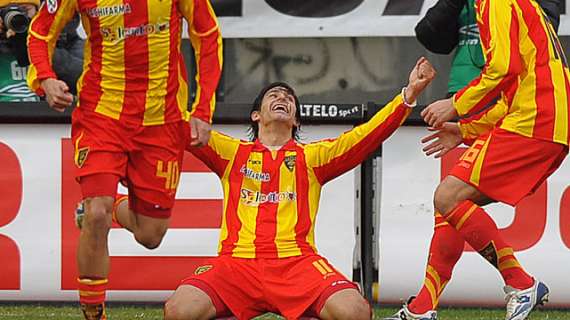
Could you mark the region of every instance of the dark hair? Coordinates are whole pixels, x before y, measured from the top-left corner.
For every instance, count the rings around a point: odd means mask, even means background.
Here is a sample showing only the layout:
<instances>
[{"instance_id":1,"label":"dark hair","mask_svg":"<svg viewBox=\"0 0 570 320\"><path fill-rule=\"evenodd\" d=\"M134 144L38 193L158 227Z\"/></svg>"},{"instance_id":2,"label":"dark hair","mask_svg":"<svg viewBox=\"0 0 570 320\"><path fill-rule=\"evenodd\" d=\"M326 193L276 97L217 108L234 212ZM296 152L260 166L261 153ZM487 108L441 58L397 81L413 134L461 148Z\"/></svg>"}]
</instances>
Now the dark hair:
<instances>
[{"instance_id":1,"label":"dark hair","mask_svg":"<svg viewBox=\"0 0 570 320\"><path fill-rule=\"evenodd\" d=\"M287 84L283 82L273 82L262 89L257 96L254 101L251 108L250 113L250 123L249 134L252 141L258 138L259 130L259 124L255 121L251 120L251 114L256 111L260 111L263 99L266 93L270 90L274 88L279 87L285 89L287 93L293 96L294 98L296 109L295 117L297 121L297 126L293 127L292 136L295 140L299 140L299 134L301 113L300 104L298 97L297 97L293 88Z\"/></svg>"}]
</instances>

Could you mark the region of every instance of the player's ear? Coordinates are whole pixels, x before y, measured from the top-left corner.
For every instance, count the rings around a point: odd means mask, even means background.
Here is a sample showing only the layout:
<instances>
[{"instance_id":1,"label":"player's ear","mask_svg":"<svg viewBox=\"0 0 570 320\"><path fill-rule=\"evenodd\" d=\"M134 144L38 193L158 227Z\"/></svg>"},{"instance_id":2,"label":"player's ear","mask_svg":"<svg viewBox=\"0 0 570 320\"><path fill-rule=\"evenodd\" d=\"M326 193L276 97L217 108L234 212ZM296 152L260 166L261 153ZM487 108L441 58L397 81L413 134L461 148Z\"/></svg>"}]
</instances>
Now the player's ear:
<instances>
[{"instance_id":1,"label":"player's ear","mask_svg":"<svg viewBox=\"0 0 570 320\"><path fill-rule=\"evenodd\" d=\"M255 122L259 122L260 118L260 112L258 111L253 111L251 114L251 120Z\"/></svg>"}]
</instances>

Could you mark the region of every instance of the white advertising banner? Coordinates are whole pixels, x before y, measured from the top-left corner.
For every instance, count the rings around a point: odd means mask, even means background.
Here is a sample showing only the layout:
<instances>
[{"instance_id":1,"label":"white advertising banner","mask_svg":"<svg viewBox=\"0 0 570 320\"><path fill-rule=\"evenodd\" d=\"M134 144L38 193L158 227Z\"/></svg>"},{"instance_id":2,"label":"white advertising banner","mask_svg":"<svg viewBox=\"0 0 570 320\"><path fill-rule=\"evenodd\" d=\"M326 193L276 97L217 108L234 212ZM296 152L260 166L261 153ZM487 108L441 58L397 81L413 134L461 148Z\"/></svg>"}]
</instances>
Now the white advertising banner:
<instances>
[{"instance_id":1,"label":"white advertising banner","mask_svg":"<svg viewBox=\"0 0 570 320\"><path fill-rule=\"evenodd\" d=\"M73 222L73 212L80 195L79 188L73 178L72 146L69 142L69 125L5 125L0 126L0 195L0 300L8 301L51 300L76 300L76 272L75 259L78 231ZM115 226L110 232L111 273L109 299L124 301L164 301L178 283L207 258L215 255L220 222L221 204L221 190L215 176L193 158L188 157L183 168L170 230L158 250L149 251L139 246L128 232ZM380 222L380 241L379 294L381 302L397 303L416 293L421 286L433 227L432 194L441 177L442 167L449 168L457 154L440 161L425 157L420 150L419 139L427 133L424 128L403 127L384 144ZM530 273L547 283L552 291L550 306L570 307L570 280L567 269L570 263L570 161L566 161L538 192L515 209L502 205L489 206L488 211L496 221L506 239L512 244L520 261ZM350 172L329 183L323 190L316 233L318 250L347 276L351 276L354 244L354 173ZM474 252L466 251L454 271L454 276L443 297L442 303L468 305L503 305L502 282L498 272ZM306 141L335 136L346 130L348 126L304 126L303 135ZM244 138L246 130L244 126L218 126L217 130Z\"/></svg>"},{"instance_id":2,"label":"white advertising banner","mask_svg":"<svg viewBox=\"0 0 570 320\"><path fill-rule=\"evenodd\" d=\"M70 125L15 125L3 124L0 128L0 200L0 301L26 300L77 300L75 252L79 233L74 224L74 208L81 196L79 188L73 177L73 149L69 138ZM109 235L111 266L109 299L124 301L165 301L181 280L190 275L198 265L216 254L221 216L222 191L216 176L187 152L170 228L158 249L150 251L137 244L130 233L115 225ZM354 229L354 173L350 172L327 184L324 189L316 231L316 243L322 255L350 278L352 272L352 254L355 243ZM346 130L348 126L304 126L303 136L308 141L336 136ZM246 137L245 126L218 126L219 131L239 137Z\"/></svg>"},{"instance_id":3,"label":"white advertising banner","mask_svg":"<svg viewBox=\"0 0 570 320\"><path fill-rule=\"evenodd\" d=\"M435 4L437 0L286 0L213 0L212 2L218 13L224 37L229 38L264 38L287 37L341 37L414 36L414 27L429 8ZM570 25L567 15L563 14L559 31L561 35L570 35Z\"/></svg>"},{"instance_id":4,"label":"white advertising banner","mask_svg":"<svg viewBox=\"0 0 570 320\"><path fill-rule=\"evenodd\" d=\"M450 168L461 152L457 152L441 161L426 157L421 153L420 138L428 134L424 128L402 128L385 145L383 151L382 193L381 198L379 292L381 302L398 303L412 295L417 294L423 283L425 269L434 222L432 205L433 193L441 177L442 168ZM570 163L567 159L561 166L534 195L523 200L516 208L501 204L494 204L485 208L497 223L505 240L513 246L516 256L529 273L548 284L551 290L549 306L558 307L570 307L570 279L568 271L570 264ZM453 276L442 297L442 304L479 305L504 305L503 283L499 273L485 260L473 251L465 251L454 271Z\"/></svg>"}]
</instances>

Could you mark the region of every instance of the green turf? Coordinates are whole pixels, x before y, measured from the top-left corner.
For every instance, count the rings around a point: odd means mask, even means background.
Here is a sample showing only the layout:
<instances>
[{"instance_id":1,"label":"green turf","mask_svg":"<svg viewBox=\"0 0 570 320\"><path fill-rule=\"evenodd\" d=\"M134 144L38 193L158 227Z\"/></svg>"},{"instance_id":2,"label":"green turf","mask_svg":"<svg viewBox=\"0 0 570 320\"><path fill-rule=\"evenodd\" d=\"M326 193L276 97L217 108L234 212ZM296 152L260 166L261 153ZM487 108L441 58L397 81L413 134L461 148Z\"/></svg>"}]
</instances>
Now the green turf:
<instances>
[{"instance_id":1,"label":"green turf","mask_svg":"<svg viewBox=\"0 0 570 320\"><path fill-rule=\"evenodd\" d=\"M78 308L68 304L64 305L44 304L8 304L4 303L0 305L0 319L5 320L26 320L55 319L59 320L74 319L82 319ZM160 305L112 305L108 308L109 320L113 320L162 319L162 310ZM496 309L452 309L442 308L438 315L440 320L504 320L504 310ZM570 310L539 310L534 312L530 319L537 320L566 320L570 319ZM374 319L382 319L382 317L390 315L396 311L396 309L390 308L381 308L375 310L375 315ZM256 318L258 320L272 320L283 319L274 315L266 315Z\"/></svg>"}]
</instances>

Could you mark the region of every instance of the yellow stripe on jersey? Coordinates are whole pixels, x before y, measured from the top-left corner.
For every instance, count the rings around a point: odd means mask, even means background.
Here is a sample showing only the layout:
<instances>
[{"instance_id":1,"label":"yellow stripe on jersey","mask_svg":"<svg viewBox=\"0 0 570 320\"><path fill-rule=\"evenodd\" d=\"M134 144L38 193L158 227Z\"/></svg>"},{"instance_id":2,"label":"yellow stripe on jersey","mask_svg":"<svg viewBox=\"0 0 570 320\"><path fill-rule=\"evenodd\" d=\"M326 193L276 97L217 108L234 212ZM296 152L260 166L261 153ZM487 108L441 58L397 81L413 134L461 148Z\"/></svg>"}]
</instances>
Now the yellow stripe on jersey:
<instances>
[{"instance_id":1,"label":"yellow stripe on jersey","mask_svg":"<svg viewBox=\"0 0 570 320\"><path fill-rule=\"evenodd\" d=\"M77 92L81 92L84 85L84 81L83 80L86 73L87 68L91 63L92 52L91 51L91 45L85 45L84 47L83 60L83 70L84 70L78 80L76 85L77 89ZM87 34L92 34L91 27L89 20L85 16L81 15L81 22L84 29Z\"/></svg>"},{"instance_id":2,"label":"yellow stripe on jersey","mask_svg":"<svg viewBox=\"0 0 570 320\"><path fill-rule=\"evenodd\" d=\"M180 61L178 61L179 66L178 67L178 80L179 84L177 94L176 92L177 103L182 115L184 120L188 121L190 114L188 110L188 83L184 78L183 73L185 69L185 65ZM180 53L180 44L178 50ZM180 37L180 33L179 35L176 37Z\"/></svg>"},{"instance_id":3,"label":"yellow stripe on jersey","mask_svg":"<svg viewBox=\"0 0 570 320\"><path fill-rule=\"evenodd\" d=\"M262 180L244 178L241 187L240 194L240 198L237 211L238 217L242 224L239 233L238 241L232 255L243 258L255 258L255 250L239 250L242 248L255 248L254 243L256 232L259 201ZM252 170L254 172L263 172L263 154L261 153L252 152L246 164L248 169Z\"/></svg>"},{"instance_id":4,"label":"yellow stripe on jersey","mask_svg":"<svg viewBox=\"0 0 570 320\"><path fill-rule=\"evenodd\" d=\"M315 243L315 231L316 219L318 208L320 201L321 189L319 188L309 187L309 212L310 216L311 226L310 230L307 235L306 240L311 246L316 253L317 250ZM311 167L307 167L308 180L309 186L315 185L316 186L321 184L318 181L312 168Z\"/></svg>"},{"instance_id":5,"label":"yellow stripe on jersey","mask_svg":"<svg viewBox=\"0 0 570 320\"><path fill-rule=\"evenodd\" d=\"M279 258L301 255L301 251L296 242L296 236L295 227L298 221L298 214L291 214L291 212L298 212L297 205L297 200L293 201L280 201L278 207L276 221L277 227L275 241L277 249L277 254ZM290 192L297 195L297 190L295 189L296 181L295 168L289 169L285 163L282 163L280 170L280 175L279 188L280 192ZM295 156L296 152L289 151L285 153L285 158Z\"/></svg>"},{"instance_id":6,"label":"yellow stripe on jersey","mask_svg":"<svg viewBox=\"0 0 570 320\"><path fill-rule=\"evenodd\" d=\"M102 95L96 108L95 112L102 114L117 120L119 119L122 112L125 92L125 41L121 41L112 37L103 37L102 51L101 78L101 83ZM111 25L124 27L124 15L114 15L105 17L106 25ZM105 7L116 3L111 0L97 0L97 8Z\"/></svg>"},{"instance_id":7,"label":"yellow stripe on jersey","mask_svg":"<svg viewBox=\"0 0 570 320\"><path fill-rule=\"evenodd\" d=\"M153 125L165 123L166 102L165 98L167 91L167 81L169 77L169 60L164 57L170 57L170 32L155 32L147 34L149 68L148 79L148 89L146 93L146 100L143 125ZM171 17L172 0L148 0L148 5L147 7L148 11L149 25L157 26L161 24L167 23L163 17Z\"/></svg>"}]
</instances>

